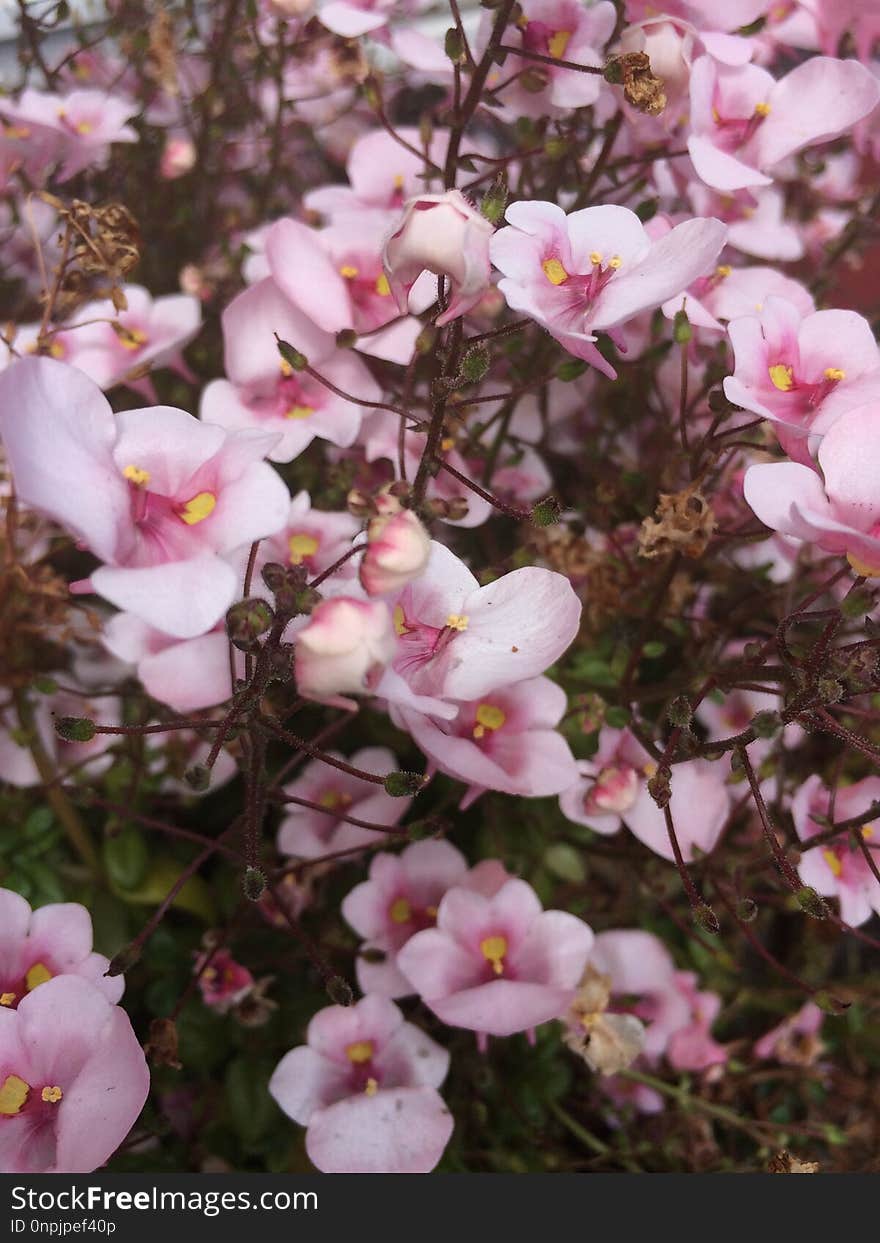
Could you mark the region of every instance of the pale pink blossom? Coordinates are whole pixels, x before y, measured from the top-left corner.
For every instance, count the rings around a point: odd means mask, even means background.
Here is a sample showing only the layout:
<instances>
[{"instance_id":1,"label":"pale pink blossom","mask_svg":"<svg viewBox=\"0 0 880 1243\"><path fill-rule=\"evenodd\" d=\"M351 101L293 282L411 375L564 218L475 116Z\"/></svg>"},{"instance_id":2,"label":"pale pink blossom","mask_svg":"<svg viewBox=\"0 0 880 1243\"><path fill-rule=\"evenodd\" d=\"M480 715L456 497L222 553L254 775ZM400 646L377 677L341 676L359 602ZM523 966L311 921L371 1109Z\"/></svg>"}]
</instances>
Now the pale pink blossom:
<instances>
[{"instance_id":1,"label":"pale pink blossom","mask_svg":"<svg viewBox=\"0 0 880 1243\"><path fill-rule=\"evenodd\" d=\"M396 965L396 955L414 934L435 925L440 900L450 888L463 882L467 872L467 863L459 851L445 840L414 842L398 854L383 852L375 856L370 867L368 879L351 890L342 903L342 914L351 927L364 939L356 963L358 983L364 992L395 998L405 996L413 991L412 986Z\"/></svg>"},{"instance_id":2,"label":"pale pink blossom","mask_svg":"<svg viewBox=\"0 0 880 1243\"><path fill-rule=\"evenodd\" d=\"M430 538L420 520L412 510L401 509L387 493L379 500L385 502L377 515L367 525L367 547L360 562L359 575L361 584L369 596L382 596L399 592L411 581L419 576L426 567L431 548Z\"/></svg>"},{"instance_id":3,"label":"pale pink blossom","mask_svg":"<svg viewBox=\"0 0 880 1243\"><path fill-rule=\"evenodd\" d=\"M169 136L166 141L160 161L159 170L161 177L166 180L174 180L191 171L195 165L197 157L197 152L194 144L190 138L185 136Z\"/></svg>"},{"instance_id":4,"label":"pale pink blossom","mask_svg":"<svg viewBox=\"0 0 880 1243\"><path fill-rule=\"evenodd\" d=\"M300 858L315 858L342 850L349 850L381 843L386 836L376 830L349 823L349 819L392 827L399 823L412 801L409 797L395 797L387 793L383 786L345 772L320 760L314 760L305 766L300 776L283 787L286 795L318 806L312 807L289 803L278 833L278 848L284 854ZM382 776L400 769L394 754L384 747L365 747L347 759L336 752L327 752L330 756L364 772Z\"/></svg>"},{"instance_id":5,"label":"pale pink blossom","mask_svg":"<svg viewBox=\"0 0 880 1243\"><path fill-rule=\"evenodd\" d=\"M232 602L238 586L238 576L220 554L281 529L289 508L289 493L278 475L262 460L275 438L246 430L229 434L180 410L163 406L114 414L100 390L81 371L50 359L22 359L0 375L0 431L20 500L64 525L103 563L79 589L93 591L175 637L194 637L214 625Z\"/></svg>"},{"instance_id":6,"label":"pale pink blossom","mask_svg":"<svg viewBox=\"0 0 880 1243\"><path fill-rule=\"evenodd\" d=\"M439 904L436 927L416 933L398 953L397 965L426 1003L447 1024L471 1029L482 1035L509 1036L560 1016L572 1001L593 944L593 931L579 918L564 911L544 911L534 890L524 880L510 879L491 898L459 886L449 890Z\"/></svg>"},{"instance_id":7,"label":"pale pink blossom","mask_svg":"<svg viewBox=\"0 0 880 1243\"><path fill-rule=\"evenodd\" d=\"M342 596L322 601L313 611L305 627L297 633L294 657L294 672L299 693L312 698L325 698L348 694L361 694L374 691L384 668L394 655L395 643L390 612L385 603Z\"/></svg>"},{"instance_id":8,"label":"pale pink blossom","mask_svg":"<svg viewBox=\"0 0 880 1243\"><path fill-rule=\"evenodd\" d=\"M111 145L118 142L132 143L138 140L137 132L128 123L139 110L134 101L99 90L76 90L64 95L49 93L28 88L15 100L0 100L0 116L10 128L33 150L38 152L39 163L58 163L57 179L64 182L87 167L103 168L109 160Z\"/></svg>"},{"instance_id":9,"label":"pale pink blossom","mask_svg":"<svg viewBox=\"0 0 880 1243\"><path fill-rule=\"evenodd\" d=\"M125 1138L144 1105L149 1087L149 1074L141 1047L125 1012L108 1001L95 985L75 975L60 975L27 995L16 1009L0 1006L0 1171L7 1173L90 1173L105 1163Z\"/></svg>"},{"instance_id":10,"label":"pale pink blossom","mask_svg":"<svg viewBox=\"0 0 880 1243\"><path fill-rule=\"evenodd\" d=\"M453 1120L438 1092L448 1070L449 1054L412 1024L405 1022L398 1007L385 998L370 995L351 1007L332 1006L319 1011L308 1025L307 1044L293 1049L280 1061L270 1081L269 1092L288 1116L306 1127L306 1151L317 1168L328 1173L428 1173L436 1166L453 1131Z\"/></svg>"},{"instance_id":11,"label":"pale pink blossom","mask_svg":"<svg viewBox=\"0 0 880 1243\"><path fill-rule=\"evenodd\" d=\"M245 966L234 959L228 949L220 948L209 955L210 951L197 955L194 965L200 992L205 1005L219 1013L224 1014L241 1001L251 992L255 984L254 976Z\"/></svg>"},{"instance_id":12,"label":"pale pink blossom","mask_svg":"<svg viewBox=\"0 0 880 1243\"><path fill-rule=\"evenodd\" d=\"M612 378L617 374L594 344L600 331L609 333L616 344L623 346L622 334L612 331L645 310L653 309L687 288L710 268L724 245L726 228L718 219L685 220L654 243L635 213L622 206L606 205L581 209L566 216L560 207L550 202L516 202L507 208L508 227L498 230L491 242L491 261L504 275L498 286L512 309L530 316L548 330L566 349Z\"/></svg>"},{"instance_id":13,"label":"pale pink blossom","mask_svg":"<svg viewBox=\"0 0 880 1243\"><path fill-rule=\"evenodd\" d=\"M802 882L824 896L839 899L841 919L852 926L864 925L875 913L880 915L880 886L861 848L850 833L844 832L821 846L809 848L810 839L827 831L828 825L817 821L814 816L829 816L831 808L831 791L824 785L820 776L815 773L805 781L794 796L791 809L797 835L804 844L797 870ZM874 803L880 801L880 778L869 777L849 786L838 786L833 806L834 822L845 821L868 811ZM869 822L852 832L859 834L866 849L872 853L875 863L880 863L878 848L880 825Z\"/></svg>"},{"instance_id":14,"label":"pale pink blossom","mask_svg":"<svg viewBox=\"0 0 880 1243\"><path fill-rule=\"evenodd\" d=\"M38 987L59 975L77 975L89 981L112 1003L117 1003L124 992L123 976L105 976L110 960L92 950L93 938L92 922L88 910L78 903L53 903L33 911L25 899L11 890L0 888L0 1007L15 1008Z\"/></svg>"},{"instance_id":15,"label":"pale pink blossom","mask_svg":"<svg viewBox=\"0 0 880 1243\"><path fill-rule=\"evenodd\" d=\"M760 1059L773 1059L785 1065L806 1066L813 1064L826 1047L819 1034L825 1019L823 1011L813 1002L806 1002L803 1006L764 1034L753 1046L753 1056Z\"/></svg>"},{"instance_id":16,"label":"pale pink blossom","mask_svg":"<svg viewBox=\"0 0 880 1243\"><path fill-rule=\"evenodd\" d=\"M383 253L383 269L393 296L401 313L408 311L410 291L424 271L449 278L450 301L434 322L440 327L465 314L473 308L488 288L490 279L489 244L495 227L457 190L448 190L441 194L423 194L408 201L404 206L402 219L385 242Z\"/></svg>"}]
</instances>

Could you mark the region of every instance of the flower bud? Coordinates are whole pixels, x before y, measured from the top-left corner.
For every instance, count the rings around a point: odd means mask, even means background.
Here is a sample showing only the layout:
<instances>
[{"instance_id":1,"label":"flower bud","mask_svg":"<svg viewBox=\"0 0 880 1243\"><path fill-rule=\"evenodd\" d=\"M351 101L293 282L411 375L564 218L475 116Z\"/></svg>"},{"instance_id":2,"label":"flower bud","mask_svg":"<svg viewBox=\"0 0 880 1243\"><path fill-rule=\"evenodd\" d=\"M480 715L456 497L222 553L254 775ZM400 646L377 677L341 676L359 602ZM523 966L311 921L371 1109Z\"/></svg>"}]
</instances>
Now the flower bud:
<instances>
[{"instance_id":1,"label":"flower bud","mask_svg":"<svg viewBox=\"0 0 880 1243\"><path fill-rule=\"evenodd\" d=\"M54 728L59 737L68 742L89 742L95 737L96 731L95 723L88 718L66 716L54 719Z\"/></svg>"},{"instance_id":2,"label":"flower bud","mask_svg":"<svg viewBox=\"0 0 880 1243\"><path fill-rule=\"evenodd\" d=\"M196 149L191 139L184 137L172 137L167 140L161 156L159 168L160 176L166 180L173 180L186 174L195 166L196 158Z\"/></svg>"},{"instance_id":3,"label":"flower bud","mask_svg":"<svg viewBox=\"0 0 880 1243\"><path fill-rule=\"evenodd\" d=\"M268 604L258 596L240 601L230 607L226 615L226 633L231 643L241 651L251 650L259 638L268 631L272 624L274 615Z\"/></svg>"},{"instance_id":4,"label":"flower bud","mask_svg":"<svg viewBox=\"0 0 880 1243\"><path fill-rule=\"evenodd\" d=\"M328 995L335 1004L347 1007L352 1005L354 1001L354 994L352 988L344 978L337 974L329 977L324 984Z\"/></svg>"},{"instance_id":5,"label":"flower bud","mask_svg":"<svg viewBox=\"0 0 880 1243\"><path fill-rule=\"evenodd\" d=\"M368 546L361 561L359 573L361 584L369 596L380 596L399 591L409 582L424 572L430 553L431 541L418 517L410 510L401 510L390 516L380 514L371 520L367 528Z\"/></svg>"},{"instance_id":6,"label":"flower bud","mask_svg":"<svg viewBox=\"0 0 880 1243\"><path fill-rule=\"evenodd\" d=\"M260 869L249 865L242 876L242 890L246 898L253 903L259 901L266 889L267 883L265 873Z\"/></svg>"},{"instance_id":7,"label":"flower bud","mask_svg":"<svg viewBox=\"0 0 880 1243\"><path fill-rule=\"evenodd\" d=\"M398 771L387 774L384 780L384 789L391 797L411 797L420 793L429 780L424 774L402 771Z\"/></svg>"},{"instance_id":8,"label":"flower bud","mask_svg":"<svg viewBox=\"0 0 880 1243\"><path fill-rule=\"evenodd\" d=\"M384 603L336 596L321 602L313 611L309 622L296 637L294 656L294 670L299 693L308 697L321 698L347 693L363 693L373 688L394 652L395 639L389 611Z\"/></svg>"}]
</instances>

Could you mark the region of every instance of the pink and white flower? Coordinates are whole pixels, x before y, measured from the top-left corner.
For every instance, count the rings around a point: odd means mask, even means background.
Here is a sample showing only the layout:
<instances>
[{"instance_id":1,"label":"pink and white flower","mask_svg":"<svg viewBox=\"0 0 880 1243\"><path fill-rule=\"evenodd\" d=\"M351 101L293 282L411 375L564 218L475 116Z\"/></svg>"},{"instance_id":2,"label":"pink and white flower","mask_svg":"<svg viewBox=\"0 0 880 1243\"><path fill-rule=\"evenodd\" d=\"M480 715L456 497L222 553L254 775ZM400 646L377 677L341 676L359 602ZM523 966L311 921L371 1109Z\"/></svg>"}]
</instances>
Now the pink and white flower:
<instances>
[{"instance_id":1,"label":"pink and white flower","mask_svg":"<svg viewBox=\"0 0 880 1243\"><path fill-rule=\"evenodd\" d=\"M831 806L831 792L816 773L803 783L792 801L792 814L798 838L805 844L797 871L803 883L825 896L839 899L841 918L853 927L866 923L874 913L880 914L880 885L858 845L846 831L820 847L809 848L810 839L827 831L827 824L816 822L815 815L828 816ZM834 820L839 822L861 815L880 799L880 778L868 777L852 785L838 787L834 801ZM878 849L878 826L868 823L852 832L860 834L866 849L872 852L875 862L880 863Z\"/></svg>"},{"instance_id":2,"label":"pink and white flower","mask_svg":"<svg viewBox=\"0 0 880 1243\"><path fill-rule=\"evenodd\" d=\"M297 632L294 655L294 673L299 694L318 699L337 698L341 695L374 692L384 669L395 653L394 632L388 607L382 601L366 601L345 595L321 601L312 612L306 625Z\"/></svg>"}]
</instances>

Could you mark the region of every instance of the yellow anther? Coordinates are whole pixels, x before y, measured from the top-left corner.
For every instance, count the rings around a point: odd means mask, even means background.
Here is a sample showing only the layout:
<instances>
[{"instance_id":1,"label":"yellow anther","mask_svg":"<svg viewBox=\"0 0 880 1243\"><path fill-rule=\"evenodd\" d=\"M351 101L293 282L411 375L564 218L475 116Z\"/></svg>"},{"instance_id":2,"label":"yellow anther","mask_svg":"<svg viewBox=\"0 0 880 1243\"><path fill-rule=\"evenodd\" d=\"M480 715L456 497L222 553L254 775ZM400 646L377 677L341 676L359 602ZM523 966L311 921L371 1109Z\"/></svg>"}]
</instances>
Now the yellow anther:
<instances>
[{"instance_id":1,"label":"yellow anther","mask_svg":"<svg viewBox=\"0 0 880 1243\"><path fill-rule=\"evenodd\" d=\"M590 263L594 265L598 265L602 263L603 256L599 251L592 251L589 256Z\"/></svg>"},{"instance_id":2,"label":"yellow anther","mask_svg":"<svg viewBox=\"0 0 880 1243\"><path fill-rule=\"evenodd\" d=\"M349 806L352 800L350 796L335 790L329 790L322 794L318 800L320 805L328 810L336 810Z\"/></svg>"},{"instance_id":3,"label":"yellow anther","mask_svg":"<svg viewBox=\"0 0 880 1243\"><path fill-rule=\"evenodd\" d=\"M28 139L31 135L31 131L29 127L23 126L8 125L2 128L5 136L11 139Z\"/></svg>"},{"instance_id":4,"label":"yellow anther","mask_svg":"<svg viewBox=\"0 0 880 1243\"><path fill-rule=\"evenodd\" d=\"M13 992L3 992L0 996L0 1006L11 1007L16 999L16 994Z\"/></svg>"},{"instance_id":5,"label":"yellow anther","mask_svg":"<svg viewBox=\"0 0 880 1243\"><path fill-rule=\"evenodd\" d=\"M863 839L868 840L872 839L874 835L874 825L867 825L862 828L862 835Z\"/></svg>"},{"instance_id":6,"label":"yellow anther","mask_svg":"<svg viewBox=\"0 0 880 1243\"><path fill-rule=\"evenodd\" d=\"M368 1097L372 1097L378 1092L378 1083L376 1079L370 1076L367 1080L364 1091Z\"/></svg>"},{"instance_id":7,"label":"yellow anther","mask_svg":"<svg viewBox=\"0 0 880 1243\"><path fill-rule=\"evenodd\" d=\"M124 348L132 351L140 348L148 343L148 335L139 329L130 329L121 328L116 330L116 334L120 343Z\"/></svg>"},{"instance_id":8,"label":"yellow anther","mask_svg":"<svg viewBox=\"0 0 880 1243\"><path fill-rule=\"evenodd\" d=\"M558 286L566 281L569 275L561 262L558 258L550 258L543 261L542 265L542 269L545 275L551 284Z\"/></svg>"},{"instance_id":9,"label":"yellow anther","mask_svg":"<svg viewBox=\"0 0 880 1243\"><path fill-rule=\"evenodd\" d=\"M301 420L309 418L314 412L314 408L307 405L294 405L285 412L285 418L293 420Z\"/></svg>"},{"instance_id":10,"label":"yellow anther","mask_svg":"<svg viewBox=\"0 0 880 1243\"><path fill-rule=\"evenodd\" d=\"M7 1075L0 1089L0 1116L14 1116L18 1114L26 1102L31 1088L25 1081L15 1074Z\"/></svg>"},{"instance_id":11,"label":"yellow anther","mask_svg":"<svg viewBox=\"0 0 880 1243\"><path fill-rule=\"evenodd\" d=\"M404 188L405 180L403 174L397 173L393 179L393 186L395 190L399 191Z\"/></svg>"},{"instance_id":12,"label":"yellow anther","mask_svg":"<svg viewBox=\"0 0 880 1243\"><path fill-rule=\"evenodd\" d=\"M93 132L94 126L91 122L85 121L81 121L75 124L75 129L78 134L85 136Z\"/></svg>"},{"instance_id":13,"label":"yellow anther","mask_svg":"<svg viewBox=\"0 0 880 1243\"><path fill-rule=\"evenodd\" d=\"M768 368L769 377L773 385L779 390L785 392L790 391L794 385L792 367L782 364L776 364Z\"/></svg>"},{"instance_id":14,"label":"yellow anther","mask_svg":"<svg viewBox=\"0 0 880 1243\"><path fill-rule=\"evenodd\" d=\"M279 368L283 377L288 378L293 374L293 368L287 360L283 358L279 360Z\"/></svg>"},{"instance_id":15,"label":"yellow anther","mask_svg":"<svg viewBox=\"0 0 880 1243\"><path fill-rule=\"evenodd\" d=\"M25 976L25 982L28 992L32 991L40 985L52 979L52 974L42 962L37 962L27 972Z\"/></svg>"},{"instance_id":16,"label":"yellow anther","mask_svg":"<svg viewBox=\"0 0 880 1243\"><path fill-rule=\"evenodd\" d=\"M495 975L502 975L504 968L504 957L508 950L508 943L506 937L499 935L492 935L480 941L480 949L484 957L491 963Z\"/></svg>"},{"instance_id":17,"label":"yellow anther","mask_svg":"<svg viewBox=\"0 0 880 1243\"><path fill-rule=\"evenodd\" d=\"M55 1085L53 1086L44 1086L41 1092L41 1100L46 1103L56 1103L61 1100L63 1096L63 1092L60 1086Z\"/></svg>"},{"instance_id":18,"label":"yellow anther","mask_svg":"<svg viewBox=\"0 0 880 1243\"><path fill-rule=\"evenodd\" d=\"M548 41L548 48L550 56L557 59L564 58L566 49L571 37L571 31L562 30L554 33Z\"/></svg>"},{"instance_id":19,"label":"yellow anther","mask_svg":"<svg viewBox=\"0 0 880 1243\"><path fill-rule=\"evenodd\" d=\"M216 497L212 492L206 491L199 493L188 501L179 515L182 521L189 525L195 525L207 519L213 512L216 506Z\"/></svg>"},{"instance_id":20,"label":"yellow anther","mask_svg":"<svg viewBox=\"0 0 880 1243\"><path fill-rule=\"evenodd\" d=\"M478 739L483 737L487 730L494 731L502 727L506 720L506 715L502 709L490 703L480 703L476 711L475 718L476 723L473 729L473 736Z\"/></svg>"},{"instance_id":21,"label":"yellow anther","mask_svg":"<svg viewBox=\"0 0 880 1243\"><path fill-rule=\"evenodd\" d=\"M469 618L465 615L449 614L446 619L446 627L462 633L468 628Z\"/></svg>"},{"instance_id":22,"label":"yellow anther","mask_svg":"<svg viewBox=\"0 0 880 1243\"><path fill-rule=\"evenodd\" d=\"M440 446L443 452L448 452L455 447L455 439L452 437L444 437L441 441Z\"/></svg>"},{"instance_id":23,"label":"yellow anther","mask_svg":"<svg viewBox=\"0 0 880 1243\"><path fill-rule=\"evenodd\" d=\"M390 286L387 278L384 272L377 277L375 284L375 290L377 294L384 297L390 295Z\"/></svg>"},{"instance_id":24,"label":"yellow anther","mask_svg":"<svg viewBox=\"0 0 880 1243\"><path fill-rule=\"evenodd\" d=\"M825 369L824 375L827 380L837 382L842 381L846 378L846 374L842 369L831 367Z\"/></svg>"},{"instance_id":25,"label":"yellow anther","mask_svg":"<svg viewBox=\"0 0 880 1243\"><path fill-rule=\"evenodd\" d=\"M292 534L288 539L289 560L292 565L300 565L308 558L313 556L318 550L319 542L315 537L303 532Z\"/></svg>"},{"instance_id":26,"label":"yellow anther","mask_svg":"<svg viewBox=\"0 0 880 1243\"><path fill-rule=\"evenodd\" d=\"M843 870L841 861L837 855L833 850L825 849L822 854L828 866L832 873L836 878L840 876Z\"/></svg>"},{"instance_id":27,"label":"yellow anther","mask_svg":"<svg viewBox=\"0 0 880 1243\"><path fill-rule=\"evenodd\" d=\"M359 270L357 267L350 265L342 265L339 270L340 274L346 279L355 279L359 274Z\"/></svg>"},{"instance_id":28,"label":"yellow anther","mask_svg":"<svg viewBox=\"0 0 880 1243\"><path fill-rule=\"evenodd\" d=\"M873 566L865 562L858 558L853 554L847 554L847 560L857 575L871 578L880 577L880 566Z\"/></svg>"},{"instance_id":29,"label":"yellow anther","mask_svg":"<svg viewBox=\"0 0 880 1243\"><path fill-rule=\"evenodd\" d=\"M129 464L123 470L123 476L130 482L138 486L147 487L151 480L151 474L148 470L138 467L133 464Z\"/></svg>"},{"instance_id":30,"label":"yellow anther","mask_svg":"<svg viewBox=\"0 0 880 1243\"><path fill-rule=\"evenodd\" d=\"M644 765L642 770L645 776L650 780L657 774L658 765L652 761L650 761Z\"/></svg>"},{"instance_id":31,"label":"yellow anther","mask_svg":"<svg viewBox=\"0 0 880 1243\"><path fill-rule=\"evenodd\" d=\"M56 359L64 359L66 352L64 346L60 341L55 340L48 346L48 352L50 356Z\"/></svg>"},{"instance_id":32,"label":"yellow anther","mask_svg":"<svg viewBox=\"0 0 880 1243\"><path fill-rule=\"evenodd\" d=\"M408 900L404 897L398 897L391 905L388 913L392 922L396 924L404 924L409 922L412 918L412 909Z\"/></svg>"},{"instance_id":33,"label":"yellow anther","mask_svg":"<svg viewBox=\"0 0 880 1243\"><path fill-rule=\"evenodd\" d=\"M392 619L395 631L398 636L402 636L408 632L408 628L406 624L405 614L402 606L398 604L393 610Z\"/></svg>"},{"instance_id":34,"label":"yellow anther","mask_svg":"<svg viewBox=\"0 0 880 1243\"><path fill-rule=\"evenodd\" d=\"M732 267L729 265L717 265L715 272L716 276L722 279L727 278L732 273Z\"/></svg>"},{"instance_id":35,"label":"yellow anther","mask_svg":"<svg viewBox=\"0 0 880 1243\"><path fill-rule=\"evenodd\" d=\"M363 1064L368 1062L372 1059L374 1052L374 1045L372 1041L368 1040L362 1040L349 1044L346 1048L346 1054L349 1060L354 1064Z\"/></svg>"},{"instance_id":36,"label":"yellow anther","mask_svg":"<svg viewBox=\"0 0 880 1243\"><path fill-rule=\"evenodd\" d=\"M615 270L619 269L623 263L619 255L614 255L608 262L608 268Z\"/></svg>"},{"instance_id":37,"label":"yellow anther","mask_svg":"<svg viewBox=\"0 0 880 1243\"><path fill-rule=\"evenodd\" d=\"M755 105L754 111L755 115L764 118L770 114L771 110L770 105L764 102L760 102Z\"/></svg>"}]
</instances>

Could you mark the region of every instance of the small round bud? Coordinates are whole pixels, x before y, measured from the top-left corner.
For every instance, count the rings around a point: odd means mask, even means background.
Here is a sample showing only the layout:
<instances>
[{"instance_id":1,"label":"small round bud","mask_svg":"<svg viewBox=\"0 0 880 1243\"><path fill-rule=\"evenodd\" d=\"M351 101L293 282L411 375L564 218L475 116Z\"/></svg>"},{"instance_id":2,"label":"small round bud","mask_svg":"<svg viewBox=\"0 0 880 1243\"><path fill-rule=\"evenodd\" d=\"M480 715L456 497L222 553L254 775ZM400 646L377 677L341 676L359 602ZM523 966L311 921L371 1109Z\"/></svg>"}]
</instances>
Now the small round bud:
<instances>
[{"instance_id":1,"label":"small round bud","mask_svg":"<svg viewBox=\"0 0 880 1243\"><path fill-rule=\"evenodd\" d=\"M829 909L823 898L811 886L805 886L797 891L795 895L799 905L804 912L813 918L823 920L829 917Z\"/></svg>"},{"instance_id":2,"label":"small round bud","mask_svg":"<svg viewBox=\"0 0 880 1243\"><path fill-rule=\"evenodd\" d=\"M483 379L489 370L491 358L488 348L484 345L477 345L468 350L462 361L460 371L462 378L469 383L476 383Z\"/></svg>"},{"instance_id":3,"label":"small round bud","mask_svg":"<svg viewBox=\"0 0 880 1243\"><path fill-rule=\"evenodd\" d=\"M485 194L480 204L480 210L482 215L493 224L499 224L503 218L508 196L508 189L506 175L501 173L492 186Z\"/></svg>"},{"instance_id":4,"label":"small round bud","mask_svg":"<svg viewBox=\"0 0 880 1243\"><path fill-rule=\"evenodd\" d=\"M695 922L701 930L713 936L718 934L720 930L720 925L717 917L711 907L705 903L701 903L692 908L692 916Z\"/></svg>"},{"instance_id":5,"label":"small round bud","mask_svg":"<svg viewBox=\"0 0 880 1243\"><path fill-rule=\"evenodd\" d=\"M352 349L356 346L358 339L358 334L352 329L343 329L336 333L336 344L338 348L347 350Z\"/></svg>"},{"instance_id":6,"label":"small round bud","mask_svg":"<svg viewBox=\"0 0 880 1243\"><path fill-rule=\"evenodd\" d=\"M269 630L274 619L273 611L265 601L258 597L241 600L230 607L226 615L226 633L233 646L242 651L251 650L256 644L258 639Z\"/></svg>"},{"instance_id":7,"label":"small round bud","mask_svg":"<svg viewBox=\"0 0 880 1243\"><path fill-rule=\"evenodd\" d=\"M255 902L259 901L266 889L266 875L259 867L247 866L242 878L242 890L246 898L250 901Z\"/></svg>"},{"instance_id":8,"label":"small round bud","mask_svg":"<svg viewBox=\"0 0 880 1243\"><path fill-rule=\"evenodd\" d=\"M771 739L776 736L783 726L781 715L777 711L769 710L758 712L752 719L750 725L759 739Z\"/></svg>"},{"instance_id":9,"label":"small round bud","mask_svg":"<svg viewBox=\"0 0 880 1243\"><path fill-rule=\"evenodd\" d=\"M658 768L648 782L648 792L658 807L663 810L669 803L671 798L671 769L665 765Z\"/></svg>"},{"instance_id":10,"label":"small round bud","mask_svg":"<svg viewBox=\"0 0 880 1243\"><path fill-rule=\"evenodd\" d=\"M685 695L680 695L669 704L666 715L672 725L682 728L689 726L693 718L693 714L689 698Z\"/></svg>"},{"instance_id":11,"label":"small round bud","mask_svg":"<svg viewBox=\"0 0 880 1243\"><path fill-rule=\"evenodd\" d=\"M547 70L536 68L530 68L521 74L518 80L520 87L530 93L537 94L544 90L550 82L550 76Z\"/></svg>"},{"instance_id":12,"label":"small round bud","mask_svg":"<svg viewBox=\"0 0 880 1243\"><path fill-rule=\"evenodd\" d=\"M685 311L682 309L675 313L673 324L673 333L674 339L677 344L684 345L688 344L692 338L692 332L690 322Z\"/></svg>"},{"instance_id":13,"label":"small round bud","mask_svg":"<svg viewBox=\"0 0 880 1243\"><path fill-rule=\"evenodd\" d=\"M199 763L192 765L185 770L183 777L184 782L193 790L199 792L205 791L209 788L211 775L208 767L204 764Z\"/></svg>"},{"instance_id":14,"label":"small round bud","mask_svg":"<svg viewBox=\"0 0 880 1243\"><path fill-rule=\"evenodd\" d=\"M534 505L531 511L531 520L537 527L545 527L557 524L560 520L561 514L561 508L556 498L552 496L548 496Z\"/></svg>"},{"instance_id":15,"label":"small round bud","mask_svg":"<svg viewBox=\"0 0 880 1243\"><path fill-rule=\"evenodd\" d=\"M90 718L65 716L55 719L54 724L55 730L59 737L66 741L83 743L91 741L95 737L96 731L95 723Z\"/></svg>"},{"instance_id":16,"label":"small round bud","mask_svg":"<svg viewBox=\"0 0 880 1243\"><path fill-rule=\"evenodd\" d=\"M396 771L386 775L383 783L386 793L393 797L411 797L417 795L427 784L429 779L423 774L404 771Z\"/></svg>"},{"instance_id":17,"label":"small round bud","mask_svg":"<svg viewBox=\"0 0 880 1243\"><path fill-rule=\"evenodd\" d=\"M754 921L758 913L758 908L756 903L751 898L743 897L737 900L735 909L737 918L744 923L749 923Z\"/></svg>"},{"instance_id":18,"label":"small round bud","mask_svg":"<svg viewBox=\"0 0 880 1243\"><path fill-rule=\"evenodd\" d=\"M354 993L348 982L339 974L328 977L325 983L326 993L335 1004L347 1007L352 1005L354 1001Z\"/></svg>"},{"instance_id":19,"label":"small round bud","mask_svg":"<svg viewBox=\"0 0 880 1243\"><path fill-rule=\"evenodd\" d=\"M368 946L359 952L360 959L365 962L376 965L383 963L387 960L387 955L385 951L375 947Z\"/></svg>"},{"instance_id":20,"label":"small round bud","mask_svg":"<svg viewBox=\"0 0 880 1243\"><path fill-rule=\"evenodd\" d=\"M461 33L457 27L451 27L446 31L444 43L444 49L447 57L455 64L462 65L466 61L464 42Z\"/></svg>"}]
</instances>

